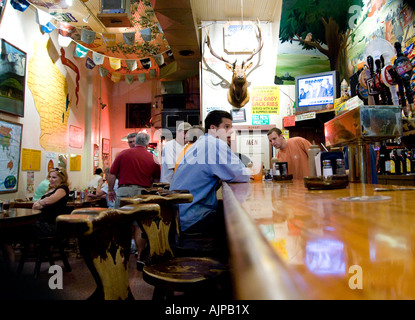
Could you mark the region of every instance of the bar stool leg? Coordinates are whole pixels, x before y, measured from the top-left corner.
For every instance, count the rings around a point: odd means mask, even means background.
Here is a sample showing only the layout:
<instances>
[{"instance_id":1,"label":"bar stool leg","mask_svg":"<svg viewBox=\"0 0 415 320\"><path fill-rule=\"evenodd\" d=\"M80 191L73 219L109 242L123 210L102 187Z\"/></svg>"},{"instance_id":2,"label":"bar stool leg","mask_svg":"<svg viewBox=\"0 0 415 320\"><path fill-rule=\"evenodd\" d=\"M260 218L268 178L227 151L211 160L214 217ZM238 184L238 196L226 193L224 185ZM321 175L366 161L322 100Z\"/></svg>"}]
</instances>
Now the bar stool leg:
<instances>
[{"instance_id":1,"label":"bar stool leg","mask_svg":"<svg viewBox=\"0 0 415 320\"><path fill-rule=\"evenodd\" d=\"M134 299L129 286L129 274L128 270L129 262L131 239L131 224L123 224L123 225L100 229L89 235L85 236L79 238L79 244L80 252L96 283L97 288L89 299L100 300L125 300Z\"/></svg>"}]
</instances>

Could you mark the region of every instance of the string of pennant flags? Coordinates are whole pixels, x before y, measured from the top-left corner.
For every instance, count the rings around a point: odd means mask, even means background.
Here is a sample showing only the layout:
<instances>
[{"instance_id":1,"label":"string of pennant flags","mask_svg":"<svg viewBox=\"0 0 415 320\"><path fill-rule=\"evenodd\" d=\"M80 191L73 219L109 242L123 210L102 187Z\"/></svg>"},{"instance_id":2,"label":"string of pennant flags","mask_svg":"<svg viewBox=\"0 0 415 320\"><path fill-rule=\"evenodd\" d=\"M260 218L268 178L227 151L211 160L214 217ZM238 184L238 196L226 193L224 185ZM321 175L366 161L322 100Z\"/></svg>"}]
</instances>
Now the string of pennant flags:
<instances>
[{"instance_id":1,"label":"string of pennant flags","mask_svg":"<svg viewBox=\"0 0 415 320\"><path fill-rule=\"evenodd\" d=\"M98 65L100 77L104 77L109 76L113 82L119 82L123 76L128 84L133 83L136 75L139 82L145 82L146 77L146 73L129 74L125 74L113 72L103 67L104 59L108 57L109 65L114 71L119 70L122 66L122 61L124 61L129 71L135 71L138 67L137 60L139 60L143 70L148 70L150 79L155 79L157 76L157 69L149 69L153 66L149 57L139 59L125 59L112 57L99 53L88 48L77 42L70 36L77 28L71 24L61 21L57 21L59 31L58 42L61 47L67 47L73 42L75 43L74 56L80 58L86 58L85 66L89 69L93 69ZM36 21L41 27L42 32L46 33L50 33L57 28L50 20L54 17L38 8L26 0L10 0L12 7L17 10L23 12L31 5L36 9ZM170 59L174 60L172 51L170 49L152 56L152 57L160 69L166 65L164 57L165 53ZM97 36L95 31L81 28L81 41L87 44L92 44ZM101 34L104 43L108 47L112 47L116 45L116 34ZM124 42L128 45L133 45L135 40L135 32L123 33ZM144 41L151 41L151 29L147 28L139 31ZM90 50L92 53L92 59L87 56ZM162 32L160 25L158 25L160 32Z\"/></svg>"}]
</instances>

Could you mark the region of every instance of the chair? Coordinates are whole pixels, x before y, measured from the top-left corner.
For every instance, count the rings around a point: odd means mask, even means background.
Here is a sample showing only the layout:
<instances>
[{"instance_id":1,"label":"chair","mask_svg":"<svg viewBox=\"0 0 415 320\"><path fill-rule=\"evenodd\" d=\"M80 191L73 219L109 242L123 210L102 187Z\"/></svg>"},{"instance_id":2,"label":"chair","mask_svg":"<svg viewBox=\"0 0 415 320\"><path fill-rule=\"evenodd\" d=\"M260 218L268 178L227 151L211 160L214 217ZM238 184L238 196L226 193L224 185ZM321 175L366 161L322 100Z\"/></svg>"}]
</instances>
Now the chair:
<instances>
[{"instance_id":1,"label":"chair","mask_svg":"<svg viewBox=\"0 0 415 320\"><path fill-rule=\"evenodd\" d=\"M63 262L64 266L66 272L71 272L72 270L67 257L65 250L65 244L67 239L65 239L57 235L52 236L48 236L36 238L37 239L30 238L23 241L23 247L21 251L21 255L17 271L20 275L27 259L31 244L33 243L35 247L35 257L36 259L34 271L34 277L37 279L40 273L40 269L42 262L49 261L50 266L54 265L56 260L60 260ZM57 254L58 255L54 256L54 249L57 250Z\"/></svg>"},{"instance_id":2,"label":"chair","mask_svg":"<svg viewBox=\"0 0 415 320\"><path fill-rule=\"evenodd\" d=\"M160 212L153 215L142 216L137 220L142 230L145 234L148 240L149 251L143 270L143 279L148 283L154 286L153 300L163 300L170 299L175 291L179 292L192 293L189 298L196 297L193 293L199 293L208 291L210 289L217 293L222 293L216 289L219 289L228 281L227 274L227 264L211 257L201 256L177 256L169 243L175 243L171 234L177 234L178 227L174 228L177 215L176 204L181 203L191 202L193 198L190 193L166 192L161 195L147 194L130 198L123 198L121 201L122 206L118 211L129 210L129 206L144 203L157 203L160 207Z\"/></svg>"},{"instance_id":3,"label":"chair","mask_svg":"<svg viewBox=\"0 0 415 320\"><path fill-rule=\"evenodd\" d=\"M37 238L31 238L27 237L22 241L23 247L21 251L21 255L17 271L20 275L27 259L31 243L35 244L35 254L36 260L34 272L34 277L37 278L40 273L41 262L49 261L50 265L54 265L56 260L60 260L64 263L65 271L69 272L72 270L64 250L65 246L65 239L63 239L57 235L52 236L48 236ZM34 202L18 199L10 203L10 208L31 208ZM57 257L54 257L53 249L57 249L58 253ZM27 231L30 232L29 228Z\"/></svg>"}]
</instances>

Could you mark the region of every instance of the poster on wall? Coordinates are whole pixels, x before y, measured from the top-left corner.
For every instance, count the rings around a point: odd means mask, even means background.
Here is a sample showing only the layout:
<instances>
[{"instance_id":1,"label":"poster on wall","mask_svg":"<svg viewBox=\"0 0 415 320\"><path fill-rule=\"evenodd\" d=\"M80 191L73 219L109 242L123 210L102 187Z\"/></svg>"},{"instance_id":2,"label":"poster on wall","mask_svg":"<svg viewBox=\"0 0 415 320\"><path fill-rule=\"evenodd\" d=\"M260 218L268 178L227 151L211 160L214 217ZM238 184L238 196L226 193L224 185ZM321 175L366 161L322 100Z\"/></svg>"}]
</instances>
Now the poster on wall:
<instances>
[{"instance_id":1,"label":"poster on wall","mask_svg":"<svg viewBox=\"0 0 415 320\"><path fill-rule=\"evenodd\" d=\"M3 39L0 39L0 111L23 117L24 113L25 82L26 68L26 53L11 44Z\"/></svg>"},{"instance_id":2,"label":"poster on wall","mask_svg":"<svg viewBox=\"0 0 415 320\"><path fill-rule=\"evenodd\" d=\"M2 19L2 18L5 8L7 1L5 0L0 0L0 24Z\"/></svg>"},{"instance_id":3,"label":"poster on wall","mask_svg":"<svg viewBox=\"0 0 415 320\"><path fill-rule=\"evenodd\" d=\"M1 120L0 121L0 146L1 144L0 153L0 193L17 192L18 188L20 155L22 134L22 124Z\"/></svg>"},{"instance_id":4,"label":"poster on wall","mask_svg":"<svg viewBox=\"0 0 415 320\"><path fill-rule=\"evenodd\" d=\"M52 152L46 152L45 156L46 160L46 174L53 168L58 167L58 158L56 153Z\"/></svg>"},{"instance_id":5,"label":"poster on wall","mask_svg":"<svg viewBox=\"0 0 415 320\"><path fill-rule=\"evenodd\" d=\"M40 171L41 163L41 151L39 150L32 149L22 148L22 154L21 169L24 171Z\"/></svg>"},{"instance_id":6,"label":"poster on wall","mask_svg":"<svg viewBox=\"0 0 415 320\"><path fill-rule=\"evenodd\" d=\"M69 128L69 146L73 148L82 148L83 146L83 133L82 128L76 126L70 125Z\"/></svg>"},{"instance_id":7,"label":"poster on wall","mask_svg":"<svg viewBox=\"0 0 415 320\"><path fill-rule=\"evenodd\" d=\"M80 171L81 169L81 155L71 154L70 157L70 163L69 170L72 171Z\"/></svg>"},{"instance_id":8,"label":"poster on wall","mask_svg":"<svg viewBox=\"0 0 415 320\"><path fill-rule=\"evenodd\" d=\"M105 154L109 154L110 152L110 140L105 138L102 138L102 153Z\"/></svg>"},{"instance_id":9,"label":"poster on wall","mask_svg":"<svg viewBox=\"0 0 415 320\"><path fill-rule=\"evenodd\" d=\"M251 110L252 114L279 114L279 88L276 86L260 86L256 87L253 87L251 91Z\"/></svg>"}]
</instances>

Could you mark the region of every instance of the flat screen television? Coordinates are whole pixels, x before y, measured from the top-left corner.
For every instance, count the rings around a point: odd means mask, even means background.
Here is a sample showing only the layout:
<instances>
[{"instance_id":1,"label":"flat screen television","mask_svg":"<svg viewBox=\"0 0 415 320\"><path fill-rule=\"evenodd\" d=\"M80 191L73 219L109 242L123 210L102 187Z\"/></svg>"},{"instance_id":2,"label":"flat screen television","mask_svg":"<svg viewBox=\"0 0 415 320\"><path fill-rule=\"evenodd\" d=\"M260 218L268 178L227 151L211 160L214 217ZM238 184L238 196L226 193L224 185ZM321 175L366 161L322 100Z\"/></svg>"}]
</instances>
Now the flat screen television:
<instances>
[{"instance_id":1,"label":"flat screen television","mask_svg":"<svg viewBox=\"0 0 415 320\"><path fill-rule=\"evenodd\" d=\"M333 108L334 101L339 95L339 88L340 90L338 71L329 71L327 72L304 75L295 77L295 106L296 104L295 113L298 114L313 111L318 111Z\"/></svg>"}]
</instances>

